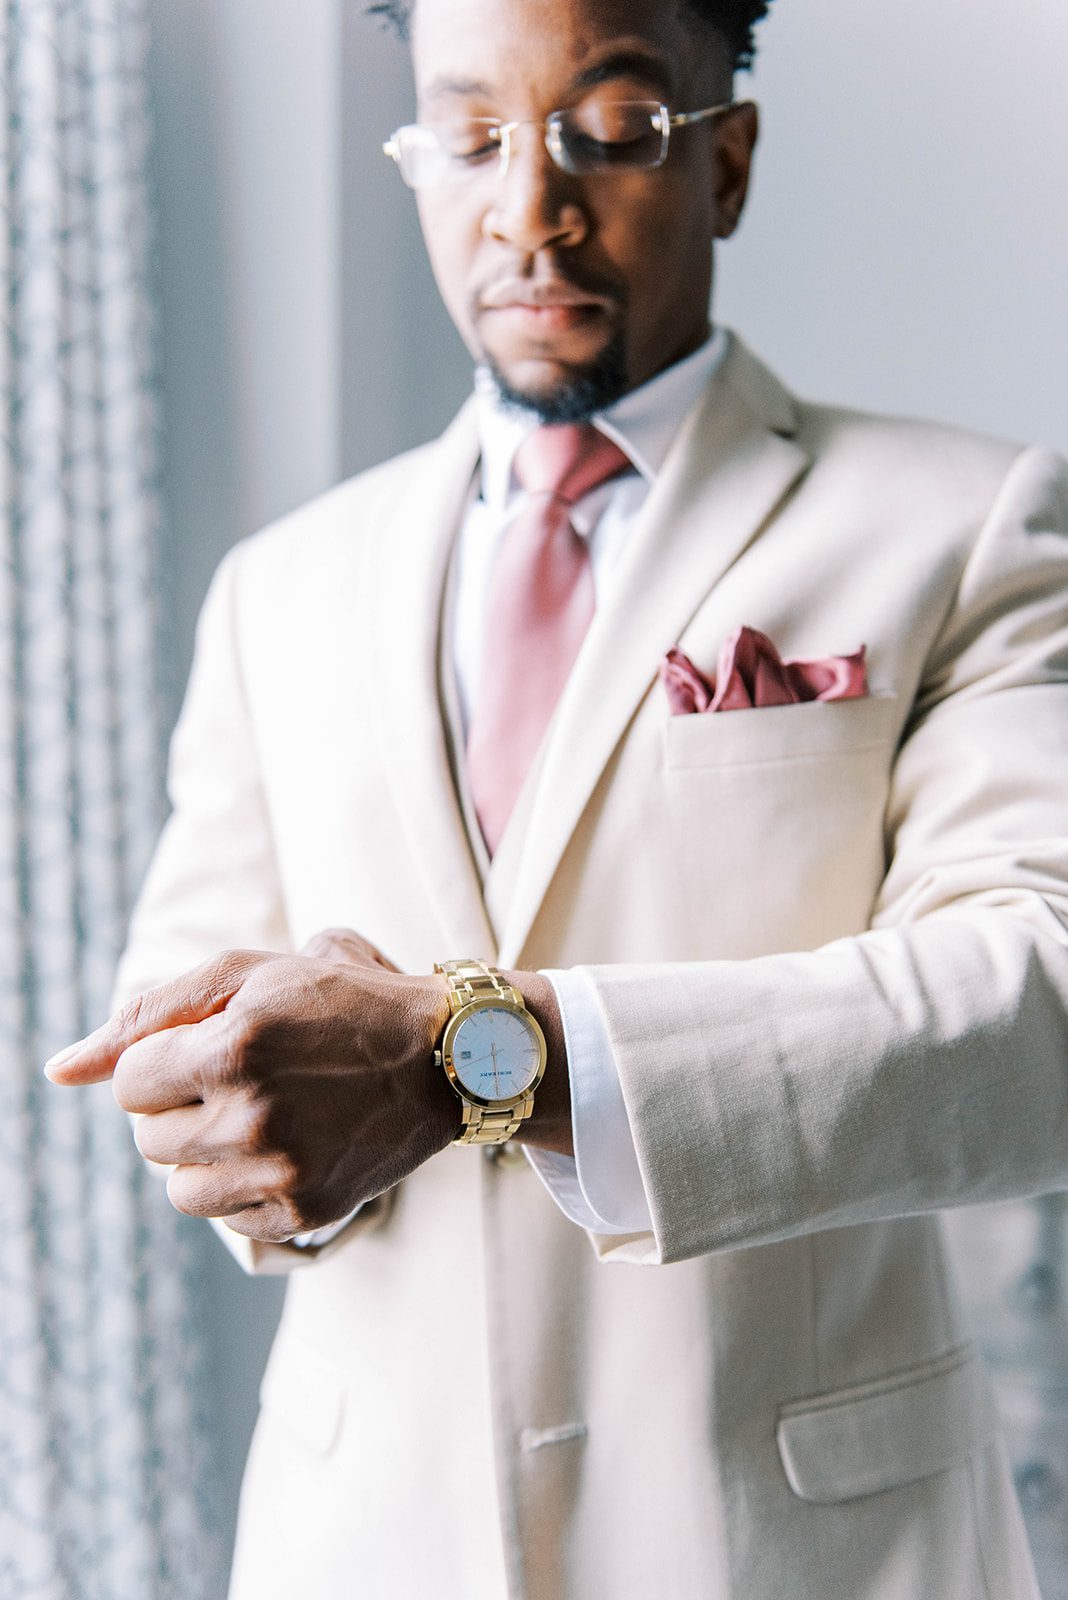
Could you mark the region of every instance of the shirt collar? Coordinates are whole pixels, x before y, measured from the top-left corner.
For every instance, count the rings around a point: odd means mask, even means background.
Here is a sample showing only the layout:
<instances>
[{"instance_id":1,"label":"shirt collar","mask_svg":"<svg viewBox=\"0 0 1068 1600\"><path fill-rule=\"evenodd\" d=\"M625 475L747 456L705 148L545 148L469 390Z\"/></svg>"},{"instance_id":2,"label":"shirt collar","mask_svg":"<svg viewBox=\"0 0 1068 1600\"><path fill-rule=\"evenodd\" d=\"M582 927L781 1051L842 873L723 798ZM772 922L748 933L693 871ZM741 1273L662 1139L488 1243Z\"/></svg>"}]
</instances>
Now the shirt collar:
<instances>
[{"instance_id":1,"label":"shirt collar","mask_svg":"<svg viewBox=\"0 0 1068 1600\"><path fill-rule=\"evenodd\" d=\"M595 424L625 451L639 473L651 484L663 465L679 426L723 361L730 341L724 329L716 329L703 345L593 417ZM503 512L512 486L512 461L521 443L540 423L535 412L501 404L495 382L486 367L476 369L475 386L481 457L481 491L483 501L494 510Z\"/></svg>"}]
</instances>

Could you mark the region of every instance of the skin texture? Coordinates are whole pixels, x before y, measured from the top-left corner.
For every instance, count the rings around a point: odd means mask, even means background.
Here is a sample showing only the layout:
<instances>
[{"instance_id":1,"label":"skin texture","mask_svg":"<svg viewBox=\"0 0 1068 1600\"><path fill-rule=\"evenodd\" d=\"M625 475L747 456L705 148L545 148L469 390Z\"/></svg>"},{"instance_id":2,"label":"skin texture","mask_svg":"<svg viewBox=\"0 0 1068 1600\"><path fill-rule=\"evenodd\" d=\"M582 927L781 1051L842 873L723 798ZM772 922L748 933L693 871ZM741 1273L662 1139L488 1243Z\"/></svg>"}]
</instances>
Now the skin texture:
<instances>
[{"instance_id":1,"label":"skin texture","mask_svg":"<svg viewBox=\"0 0 1068 1600\"><path fill-rule=\"evenodd\" d=\"M112 1079L118 1104L139 1115L136 1138L145 1158L173 1168L167 1186L174 1206L191 1215L225 1217L235 1231L271 1243L342 1218L358 1204L386 1190L450 1143L460 1127L460 1103L432 1058L450 1011L442 977L403 974L353 930L333 929L316 936L298 956L232 950L138 999L46 1069L55 1083L78 1086ZM629 391L698 346L707 335L714 241L732 234L744 203L757 127L755 108L742 104L720 119L676 131L662 168L576 178L554 167L536 126L516 130L509 171L418 197L422 226L441 293L475 360L489 362L514 394L551 415L613 367L615 388ZM681 18L671 0L443 0L418 0L412 38L420 118L473 115L537 121L588 96L663 100L672 111L693 110L730 98L726 52L709 31ZM531 1118L516 1140L572 1155L569 1082L561 1021L550 982L526 972L504 975L519 989L547 1036L548 1063Z\"/></svg>"},{"instance_id":2,"label":"skin texture","mask_svg":"<svg viewBox=\"0 0 1068 1600\"><path fill-rule=\"evenodd\" d=\"M136 998L71 1052L49 1062L48 1075L59 1085L91 1084L111 1078L118 1105L138 1116L135 1139L146 1159L175 1168L168 1177L168 1195L177 1209L193 1216L224 1217L235 1231L273 1243L341 1218L360 1202L385 1191L450 1143L461 1127L461 1105L432 1057L450 1012L443 978L401 974L378 950L349 929L318 933L297 956L230 950L166 985ZM539 1090L539 1129L528 1136L552 1149L565 1148L571 1130L565 1070L543 1101ZM551 1060L565 1061L557 1008L547 979L522 974L530 1008L544 1028Z\"/></svg>"},{"instance_id":3,"label":"skin texture","mask_svg":"<svg viewBox=\"0 0 1068 1600\"><path fill-rule=\"evenodd\" d=\"M512 392L536 408L591 371L614 343L621 348L624 390L636 387L698 346L707 335L714 239L732 234L744 203L756 130L756 108L742 104L723 119L673 131L667 161L660 169L576 177L554 166L538 127L522 127L513 135L509 170L503 180L491 170L458 184L417 194L421 221L439 290L474 359L491 364ZM413 17L412 44L420 121L485 116L537 122L588 97L664 100L673 110L695 110L731 98L725 50L710 31L683 20L669 0L494 0L420 0ZM587 304L532 318L493 303L501 296L515 301L552 283L588 296ZM597 86L593 75L624 55L631 60Z\"/></svg>"}]
</instances>

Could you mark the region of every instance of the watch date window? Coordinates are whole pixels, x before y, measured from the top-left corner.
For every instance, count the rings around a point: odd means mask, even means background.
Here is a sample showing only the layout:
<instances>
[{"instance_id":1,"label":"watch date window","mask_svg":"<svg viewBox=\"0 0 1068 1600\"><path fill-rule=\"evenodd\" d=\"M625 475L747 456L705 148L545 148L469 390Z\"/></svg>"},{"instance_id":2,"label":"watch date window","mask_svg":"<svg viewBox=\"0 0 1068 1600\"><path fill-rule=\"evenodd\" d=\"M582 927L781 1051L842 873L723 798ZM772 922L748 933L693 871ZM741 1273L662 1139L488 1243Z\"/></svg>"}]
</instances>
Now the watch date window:
<instances>
[{"instance_id":1,"label":"watch date window","mask_svg":"<svg viewBox=\"0 0 1068 1600\"><path fill-rule=\"evenodd\" d=\"M525 1093L536 1073L539 1062L538 1043L527 1023L513 1011L496 1007L485 1007L475 1012L461 1023L453 1042L452 1055L457 1078L464 1089L484 1100L510 1099Z\"/></svg>"}]
</instances>

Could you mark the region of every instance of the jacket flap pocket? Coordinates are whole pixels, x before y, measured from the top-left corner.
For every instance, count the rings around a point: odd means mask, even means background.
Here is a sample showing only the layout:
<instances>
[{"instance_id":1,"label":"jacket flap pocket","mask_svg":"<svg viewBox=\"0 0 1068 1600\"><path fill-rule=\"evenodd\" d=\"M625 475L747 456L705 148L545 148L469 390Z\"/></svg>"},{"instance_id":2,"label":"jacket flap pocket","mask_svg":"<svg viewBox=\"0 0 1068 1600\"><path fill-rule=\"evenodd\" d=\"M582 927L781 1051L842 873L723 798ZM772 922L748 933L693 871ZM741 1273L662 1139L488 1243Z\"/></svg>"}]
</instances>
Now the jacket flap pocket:
<instances>
[{"instance_id":1,"label":"jacket flap pocket","mask_svg":"<svg viewBox=\"0 0 1068 1600\"><path fill-rule=\"evenodd\" d=\"M985 1376L973 1347L962 1345L929 1362L865 1384L782 1406L776 1431L780 1454L790 1487L803 1500L818 1503L839 1502L912 1482L960 1463L989 1439L995 1428L993 1406Z\"/></svg>"},{"instance_id":2,"label":"jacket flap pocket","mask_svg":"<svg viewBox=\"0 0 1068 1600\"><path fill-rule=\"evenodd\" d=\"M325 1456L335 1445L340 1433L345 1397L345 1386L337 1371L312 1348L287 1336L281 1336L273 1347L260 1388L260 1402L263 1409L281 1422L314 1453Z\"/></svg>"}]
</instances>

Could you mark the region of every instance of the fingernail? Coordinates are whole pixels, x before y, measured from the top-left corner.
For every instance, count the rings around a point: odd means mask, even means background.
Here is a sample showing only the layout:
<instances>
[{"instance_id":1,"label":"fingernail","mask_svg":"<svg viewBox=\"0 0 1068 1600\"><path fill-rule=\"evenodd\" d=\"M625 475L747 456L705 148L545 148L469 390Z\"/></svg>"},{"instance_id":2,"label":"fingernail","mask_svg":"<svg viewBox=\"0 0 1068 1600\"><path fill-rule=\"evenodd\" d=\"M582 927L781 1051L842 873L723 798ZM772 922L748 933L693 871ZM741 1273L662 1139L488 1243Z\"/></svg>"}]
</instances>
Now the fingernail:
<instances>
[{"instance_id":1,"label":"fingernail","mask_svg":"<svg viewBox=\"0 0 1068 1600\"><path fill-rule=\"evenodd\" d=\"M82 1051L87 1041L83 1039L52 1056L45 1064L44 1071L46 1076L51 1077L54 1069L62 1068L74 1060Z\"/></svg>"}]
</instances>

